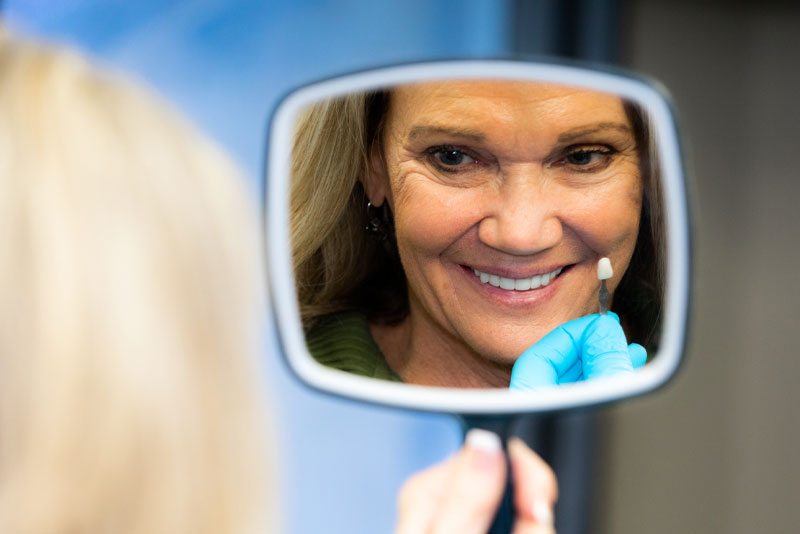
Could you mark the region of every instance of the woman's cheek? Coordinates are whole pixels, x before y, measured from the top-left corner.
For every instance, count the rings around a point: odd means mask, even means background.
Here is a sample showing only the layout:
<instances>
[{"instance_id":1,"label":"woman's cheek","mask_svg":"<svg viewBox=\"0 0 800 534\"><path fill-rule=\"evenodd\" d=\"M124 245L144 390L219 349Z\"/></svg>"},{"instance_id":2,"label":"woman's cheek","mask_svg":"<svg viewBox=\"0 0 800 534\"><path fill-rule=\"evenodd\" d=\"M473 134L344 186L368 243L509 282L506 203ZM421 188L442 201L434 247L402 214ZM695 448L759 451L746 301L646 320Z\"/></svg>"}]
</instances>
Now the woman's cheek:
<instances>
[{"instance_id":1,"label":"woman's cheek","mask_svg":"<svg viewBox=\"0 0 800 534\"><path fill-rule=\"evenodd\" d=\"M641 202L627 193L622 192L605 203L606 208L599 211L582 223L587 233L586 241L595 251L599 257L610 257L614 271L614 277L610 285L611 290L615 289L628 267L637 242L640 220Z\"/></svg>"},{"instance_id":2,"label":"woman's cheek","mask_svg":"<svg viewBox=\"0 0 800 534\"><path fill-rule=\"evenodd\" d=\"M420 173L410 173L404 176L402 186L394 190L395 206L395 222L399 241L406 241L421 249L427 249L436 254L441 252L460 237L473 225L479 221L480 192L466 188L458 188L437 183L427 175Z\"/></svg>"}]
</instances>

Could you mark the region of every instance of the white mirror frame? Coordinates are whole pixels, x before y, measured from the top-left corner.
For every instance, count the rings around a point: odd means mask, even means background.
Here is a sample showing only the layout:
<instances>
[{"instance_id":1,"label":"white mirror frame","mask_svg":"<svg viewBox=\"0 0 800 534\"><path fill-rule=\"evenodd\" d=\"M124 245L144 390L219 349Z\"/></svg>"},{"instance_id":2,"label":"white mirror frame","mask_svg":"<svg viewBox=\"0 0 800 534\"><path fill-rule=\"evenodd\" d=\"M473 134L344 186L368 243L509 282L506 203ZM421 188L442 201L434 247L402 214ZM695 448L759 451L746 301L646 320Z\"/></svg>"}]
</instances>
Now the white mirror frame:
<instances>
[{"instance_id":1,"label":"white mirror frame","mask_svg":"<svg viewBox=\"0 0 800 534\"><path fill-rule=\"evenodd\" d=\"M269 131L266 173L265 212L267 265L273 316L284 354L290 367L303 382L316 389L351 399L416 410L468 414L500 414L546 412L598 405L649 392L664 384L676 372L683 354L688 313L690 241L684 171L676 123L666 92L656 84L628 73L552 63L536 63L505 60L456 60L410 64L376 69L335 78L298 89L283 100L274 112ZM496 389L464 390L402 384L367 378L328 368L316 362L308 352L300 319L291 256L289 221L290 162L294 127L299 112L312 103L356 91L367 91L396 85L444 78L474 79L491 78L558 83L618 94L647 109L659 151L666 224L666 268L662 334L659 349L652 361L633 374L562 385L530 393L519 393Z\"/></svg>"}]
</instances>

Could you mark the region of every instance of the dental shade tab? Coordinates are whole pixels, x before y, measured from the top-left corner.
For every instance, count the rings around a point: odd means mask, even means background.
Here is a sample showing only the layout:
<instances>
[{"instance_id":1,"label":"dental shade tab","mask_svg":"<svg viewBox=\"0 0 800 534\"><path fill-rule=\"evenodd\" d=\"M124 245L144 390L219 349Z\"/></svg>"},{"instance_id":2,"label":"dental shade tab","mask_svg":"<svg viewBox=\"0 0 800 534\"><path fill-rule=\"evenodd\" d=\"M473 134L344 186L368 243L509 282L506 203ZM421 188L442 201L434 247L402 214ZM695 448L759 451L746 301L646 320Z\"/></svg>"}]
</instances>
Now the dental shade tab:
<instances>
[{"instance_id":1,"label":"dental shade tab","mask_svg":"<svg viewBox=\"0 0 800 534\"><path fill-rule=\"evenodd\" d=\"M607 313L608 309L609 293L606 284L606 280L611 278L613 275L613 269L609 258L603 257L598 261L597 270L597 275L601 283L599 294L600 313L604 315Z\"/></svg>"}]
</instances>

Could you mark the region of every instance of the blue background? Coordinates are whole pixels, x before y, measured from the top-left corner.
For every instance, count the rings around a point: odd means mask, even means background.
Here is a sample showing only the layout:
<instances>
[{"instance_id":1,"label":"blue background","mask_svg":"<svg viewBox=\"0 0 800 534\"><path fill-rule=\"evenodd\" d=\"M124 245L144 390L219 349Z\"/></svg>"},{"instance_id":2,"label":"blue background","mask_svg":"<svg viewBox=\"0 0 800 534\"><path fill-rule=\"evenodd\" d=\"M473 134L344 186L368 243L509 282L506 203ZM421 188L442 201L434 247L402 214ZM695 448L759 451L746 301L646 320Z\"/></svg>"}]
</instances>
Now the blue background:
<instances>
[{"instance_id":1,"label":"blue background","mask_svg":"<svg viewBox=\"0 0 800 534\"><path fill-rule=\"evenodd\" d=\"M263 1L185 1L17 0L4 2L4 20L15 31L79 47L104 64L127 72L154 88L190 117L238 159L259 198L262 181L264 134L269 117L280 98L297 85L346 71L392 62L456 56L502 56L509 48L509 7L506 1L479 0L376 2L351 0ZM454 420L445 416L417 414L370 407L318 395L297 384L281 362L274 334L268 331L264 356L279 430L284 531L295 533L344 532L392 532L394 522L396 493L403 481L412 473L437 461L459 446L460 431Z\"/></svg>"}]
</instances>

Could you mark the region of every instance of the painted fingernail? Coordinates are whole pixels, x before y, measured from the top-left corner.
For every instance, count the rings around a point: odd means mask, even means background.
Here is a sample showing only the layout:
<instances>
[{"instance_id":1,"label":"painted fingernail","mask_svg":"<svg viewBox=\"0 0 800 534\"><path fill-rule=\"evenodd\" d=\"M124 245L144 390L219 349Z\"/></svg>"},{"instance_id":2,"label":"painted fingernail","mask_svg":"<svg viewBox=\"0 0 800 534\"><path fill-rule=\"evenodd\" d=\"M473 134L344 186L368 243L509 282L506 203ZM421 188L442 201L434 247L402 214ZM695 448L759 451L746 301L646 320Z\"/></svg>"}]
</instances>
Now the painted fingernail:
<instances>
[{"instance_id":1,"label":"painted fingernail","mask_svg":"<svg viewBox=\"0 0 800 534\"><path fill-rule=\"evenodd\" d=\"M492 432L483 429L473 428L468 431L465 440L466 445L471 448L494 455L498 453L501 449L501 442L498 435Z\"/></svg>"},{"instance_id":2,"label":"painted fingernail","mask_svg":"<svg viewBox=\"0 0 800 534\"><path fill-rule=\"evenodd\" d=\"M534 502L532 512L534 518L539 525L553 525L554 519L552 505L544 500L538 500Z\"/></svg>"}]
</instances>

